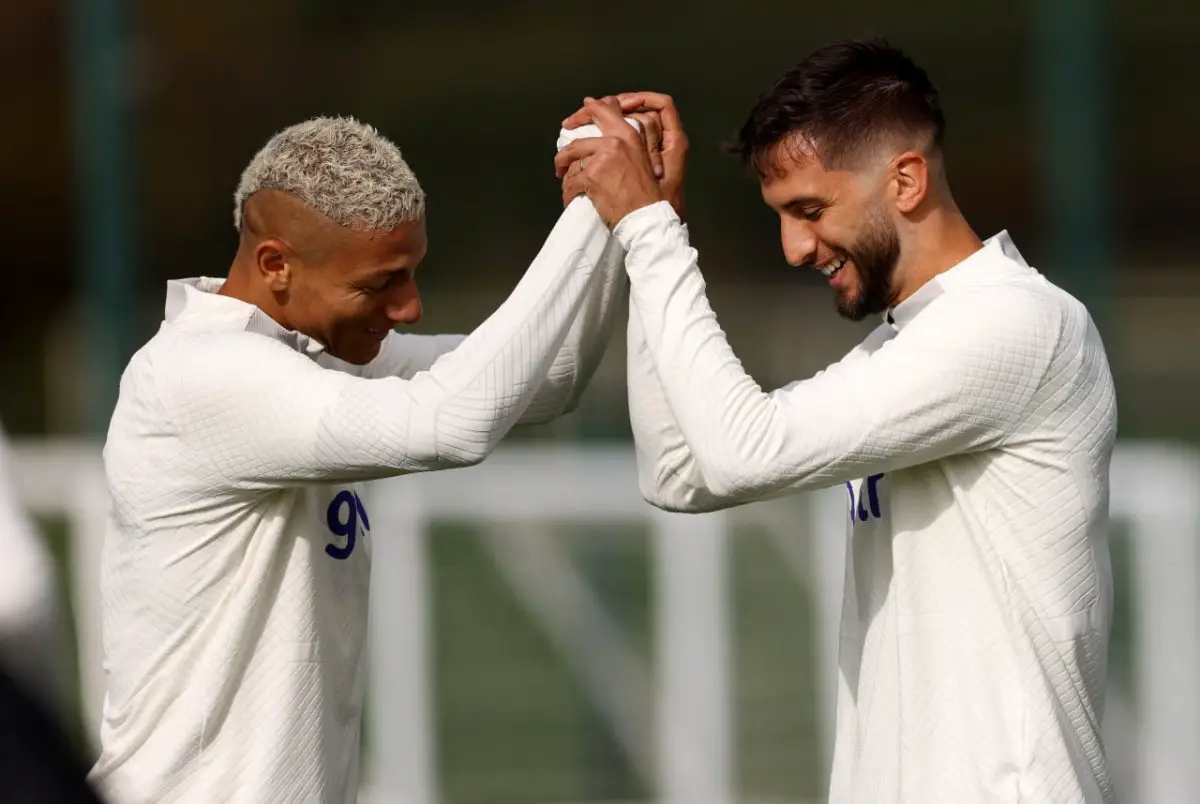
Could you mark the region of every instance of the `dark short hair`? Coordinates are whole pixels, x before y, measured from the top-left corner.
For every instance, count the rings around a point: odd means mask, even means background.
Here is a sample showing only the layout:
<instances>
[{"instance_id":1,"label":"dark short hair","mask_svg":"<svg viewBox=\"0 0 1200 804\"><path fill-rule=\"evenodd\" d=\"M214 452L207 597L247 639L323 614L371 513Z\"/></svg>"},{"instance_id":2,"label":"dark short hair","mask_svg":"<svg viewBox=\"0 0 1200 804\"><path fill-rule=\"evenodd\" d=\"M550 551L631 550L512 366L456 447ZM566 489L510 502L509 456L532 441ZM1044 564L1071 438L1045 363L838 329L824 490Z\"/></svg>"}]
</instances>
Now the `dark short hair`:
<instances>
[{"instance_id":1,"label":"dark short hair","mask_svg":"<svg viewBox=\"0 0 1200 804\"><path fill-rule=\"evenodd\" d=\"M795 137L798 144L811 144L822 164L828 167L846 166L873 146L894 135L929 135L932 147L941 149L946 126L937 91L927 74L901 50L880 38L837 42L820 48L778 78L757 100L742 127L726 148L764 176L774 147Z\"/></svg>"}]
</instances>

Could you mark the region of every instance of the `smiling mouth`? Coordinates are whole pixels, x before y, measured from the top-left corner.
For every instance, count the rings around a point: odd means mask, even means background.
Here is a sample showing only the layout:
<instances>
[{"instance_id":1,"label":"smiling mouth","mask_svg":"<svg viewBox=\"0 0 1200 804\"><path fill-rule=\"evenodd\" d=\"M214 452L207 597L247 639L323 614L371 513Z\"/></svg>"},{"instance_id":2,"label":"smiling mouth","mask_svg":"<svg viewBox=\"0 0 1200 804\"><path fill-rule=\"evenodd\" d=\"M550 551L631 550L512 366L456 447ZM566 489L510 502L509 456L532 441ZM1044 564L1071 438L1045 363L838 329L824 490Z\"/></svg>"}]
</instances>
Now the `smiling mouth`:
<instances>
[{"instance_id":1,"label":"smiling mouth","mask_svg":"<svg viewBox=\"0 0 1200 804\"><path fill-rule=\"evenodd\" d=\"M385 338L391 330L390 328L373 328L367 327L366 331L373 336L377 338Z\"/></svg>"},{"instance_id":2,"label":"smiling mouth","mask_svg":"<svg viewBox=\"0 0 1200 804\"><path fill-rule=\"evenodd\" d=\"M831 278L840 272L847 262L847 257L838 257L823 266L817 268L826 278Z\"/></svg>"}]
</instances>

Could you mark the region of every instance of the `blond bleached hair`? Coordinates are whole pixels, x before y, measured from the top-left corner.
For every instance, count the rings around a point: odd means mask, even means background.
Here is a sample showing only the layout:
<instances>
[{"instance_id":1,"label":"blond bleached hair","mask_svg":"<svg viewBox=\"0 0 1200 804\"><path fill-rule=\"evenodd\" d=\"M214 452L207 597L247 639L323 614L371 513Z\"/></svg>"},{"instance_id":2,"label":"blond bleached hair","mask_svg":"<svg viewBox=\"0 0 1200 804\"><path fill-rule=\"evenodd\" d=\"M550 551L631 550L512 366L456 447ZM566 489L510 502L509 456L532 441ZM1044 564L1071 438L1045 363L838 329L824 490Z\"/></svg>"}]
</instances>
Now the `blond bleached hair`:
<instances>
[{"instance_id":1,"label":"blond bleached hair","mask_svg":"<svg viewBox=\"0 0 1200 804\"><path fill-rule=\"evenodd\" d=\"M234 197L234 225L241 232L245 201L259 191L271 189L287 193L341 226L357 231L390 231L402 223L419 219L424 214L425 196L417 178L403 158L398 147L372 127L351 117L317 117L289 127L275 134L252 159L243 172Z\"/></svg>"}]
</instances>

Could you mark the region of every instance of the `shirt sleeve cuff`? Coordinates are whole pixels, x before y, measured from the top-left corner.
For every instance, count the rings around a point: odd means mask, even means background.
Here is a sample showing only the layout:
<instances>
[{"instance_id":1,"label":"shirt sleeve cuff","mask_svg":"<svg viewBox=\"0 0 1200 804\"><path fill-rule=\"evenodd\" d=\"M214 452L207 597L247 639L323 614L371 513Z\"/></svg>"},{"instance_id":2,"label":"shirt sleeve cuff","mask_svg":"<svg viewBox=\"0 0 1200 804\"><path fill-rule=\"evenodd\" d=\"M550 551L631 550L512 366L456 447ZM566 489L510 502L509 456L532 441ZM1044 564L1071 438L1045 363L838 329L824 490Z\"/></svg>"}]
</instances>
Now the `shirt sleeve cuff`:
<instances>
[{"instance_id":1,"label":"shirt sleeve cuff","mask_svg":"<svg viewBox=\"0 0 1200 804\"><path fill-rule=\"evenodd\" d=\"M654 230L673 225L680 225L680 220L668 201L663 200L633 211L620 220L614 228L613 234L628 253L636 241Z\"/></svg>"}]
</instances>

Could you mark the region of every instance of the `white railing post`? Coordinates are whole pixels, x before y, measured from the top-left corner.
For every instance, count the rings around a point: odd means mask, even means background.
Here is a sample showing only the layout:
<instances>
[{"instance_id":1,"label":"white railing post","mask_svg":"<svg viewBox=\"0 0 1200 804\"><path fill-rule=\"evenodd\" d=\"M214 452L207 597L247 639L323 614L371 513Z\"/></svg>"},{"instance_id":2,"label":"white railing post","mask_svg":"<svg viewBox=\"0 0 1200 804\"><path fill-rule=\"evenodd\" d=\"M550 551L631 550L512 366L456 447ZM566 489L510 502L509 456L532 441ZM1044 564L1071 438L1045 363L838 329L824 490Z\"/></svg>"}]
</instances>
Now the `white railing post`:
<instances>
[{"instance_id":1,"label":"white railing post","mask_svg":"<svg viewBox=\"0 0 1200 804\"><path fill-rule=\"evenodd\" d=\"M732 755L732 699L727 558L729 515L723 512L700 515L679 515L655 511L653 517L656 611L655 640L658 664L659 798L665 804L725 804L733 800L734 774Z\"/></svg>"},{"instance_id":2,"label":"white railing post","mask_svg":"<svg viewBox=\"0 0 1200 804\"><path fill-rule=\"evenodd\" d=\"M1140 741L1137 801L1141 804L1188 804L1200 800L1200 462L1191 450L1154 446L1130 445L1115 454L1112 469L1112 514L1130 521L1136 620L1133 633Z\"/></svg>"},{"instance_id":3,"label":"white railing post","mask_svg":"<svg viewBox=\"0 0 1200 804\"><path fill-rule=\"evenodd\" d=\"M365 763L372 792L383 801L407 804L433 804L438 800L430 645L431 599L426 543L428 522L420 493L419 478L409 477L368 484L367 507L371 519L372 575L370 599L368 753Z\"/></svg>"}]
</instances>

